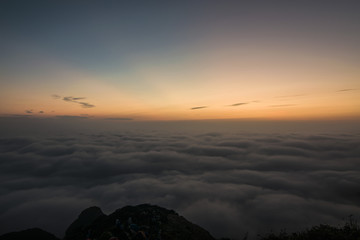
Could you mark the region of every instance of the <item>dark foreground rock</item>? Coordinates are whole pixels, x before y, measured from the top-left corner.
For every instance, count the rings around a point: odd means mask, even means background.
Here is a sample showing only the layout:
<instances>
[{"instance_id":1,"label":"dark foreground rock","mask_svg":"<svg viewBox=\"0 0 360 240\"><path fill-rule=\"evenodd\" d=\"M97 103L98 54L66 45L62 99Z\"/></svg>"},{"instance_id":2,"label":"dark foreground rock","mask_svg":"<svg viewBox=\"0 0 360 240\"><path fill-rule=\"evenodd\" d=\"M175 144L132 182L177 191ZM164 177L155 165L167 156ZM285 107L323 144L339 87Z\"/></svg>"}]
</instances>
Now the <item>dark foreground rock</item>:
<instances>
[{"instance_id":1,"label":"dark foreground rock","mask_svg":"<svg viewBox=\"0 0 360 240\"><path fill-rule=\"evenodd\" d=\"M93 206L95 207L90 207L81 212L77 219L70 225L66 231L65 236L66 239L85 239L87 233L89 228L97 219L106 218L106 216L101 210L99 207Z\"/></svg>"},{"instance_id":2,"label":"dark foreground rock","mask_svg":"<svg viewBox=\"0 0 360 240\"><path fill-rule=\"evenodd\" d=\"M23 240L27 239L36 240L60 240L52 234L38 228L31 228L33 229L29 229L17 232L8 233L1 236L0 235L0 240Z\"/></svg>"},{"instance_id":3,"label":"dark foreground rock","mask_svg":"<svg viewBox=\"0 0 360 240\"><path fill-rule=\"evenodd\" d=\"M260 240L360 240L360 227L357 221L350 216L349 221L342 226L332 226L325 224L318 225L302 231L293 233L288 233L284 230L277 234L271 233L267 236L262 236Z\"/></svg>"},{"instance_id":4,"label":"dark foreground rock","mask_svg":"<svg viewBox=\"0 0 360 240\"><path fill-rule=\"evenodd\" d=\"M176 240L214 240L214 238L204 229L188 221L183 217L178 215L175 211L147 204L143 204L136 206L128 206L117 210L113 213L107 216L103 214L99 208L95 207L89 208L83 211L79 216L70 226L66 232L65 240L83 240L88 238L102 240L116 239L125 240L139 240L143 239L154 240L163 240L167 239Z\"/></svg>"}]
</instances>

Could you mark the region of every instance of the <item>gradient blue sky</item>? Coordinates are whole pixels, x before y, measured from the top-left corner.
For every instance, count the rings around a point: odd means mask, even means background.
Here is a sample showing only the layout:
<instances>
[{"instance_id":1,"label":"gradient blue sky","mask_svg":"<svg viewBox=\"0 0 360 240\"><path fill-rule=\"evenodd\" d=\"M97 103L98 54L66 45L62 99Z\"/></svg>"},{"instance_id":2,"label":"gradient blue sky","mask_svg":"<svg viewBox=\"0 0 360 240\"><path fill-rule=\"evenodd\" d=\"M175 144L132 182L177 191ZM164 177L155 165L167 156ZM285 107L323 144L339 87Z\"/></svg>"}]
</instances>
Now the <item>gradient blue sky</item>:
<instances>
[{"instance_id":1,"label":"gradient blue sky","mask_svg":"<svg viewBox=\"0 0 360 240\"><path fill-rule=\"evenodd\" d=\"M359 1L174 1L2 1L0 11L0 51L0 67L1 95L0 114L30 114L38 116L75 115L85 114L96 117L124 117L143 120L163 120L241 118L300 119L360 118L359 80L360 32ZM66 97L81 98L73 101L64 101Z\"/></svg>"}]
</instances>

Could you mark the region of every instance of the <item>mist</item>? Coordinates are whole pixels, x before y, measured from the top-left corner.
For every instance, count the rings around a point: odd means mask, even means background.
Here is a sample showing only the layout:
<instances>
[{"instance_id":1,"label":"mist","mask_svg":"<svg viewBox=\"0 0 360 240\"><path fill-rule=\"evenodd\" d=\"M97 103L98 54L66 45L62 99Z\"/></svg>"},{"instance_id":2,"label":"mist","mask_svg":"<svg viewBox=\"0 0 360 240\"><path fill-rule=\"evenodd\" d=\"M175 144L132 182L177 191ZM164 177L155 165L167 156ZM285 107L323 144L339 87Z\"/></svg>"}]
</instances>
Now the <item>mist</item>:
<instances>
[{"instance_id":1,"label":"mist","mask_svg":"<svg viewBox=\"0 0 360 240\"><path fill-rule=\"evenodd\" d=\"M202 122L170 122L98 121L86 119L17 119L2 118L0 145L0 187L0 233L34 227L39 227L62 237L66 228L84 208L95 205L101 207L106 214L124 206L149 203L173 209L189 220L203 227L216 237L231 237L237 240L247 232L252 239L255 235L286 228L291 232L322 223L341 224L350 214L360 216L360 169L359 165L360 149L359 132L355 125L345 124L339 125L334 122L323 123L265 122L206 121Z\"/></svg>"}]
</instances>

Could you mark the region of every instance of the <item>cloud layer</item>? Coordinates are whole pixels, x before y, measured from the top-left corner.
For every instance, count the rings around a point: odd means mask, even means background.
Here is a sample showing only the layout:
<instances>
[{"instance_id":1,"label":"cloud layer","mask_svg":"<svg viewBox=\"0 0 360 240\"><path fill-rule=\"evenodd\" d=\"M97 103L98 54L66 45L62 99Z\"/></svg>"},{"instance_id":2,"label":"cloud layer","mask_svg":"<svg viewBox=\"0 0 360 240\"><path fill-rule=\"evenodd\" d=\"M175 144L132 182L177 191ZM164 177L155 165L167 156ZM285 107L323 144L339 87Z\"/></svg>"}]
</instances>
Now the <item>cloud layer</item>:
<instances>
[{"instance_id":1,"label":"cloud layer","mask_svg":"<svg viewBox=\"0 0 360 240\"><path fill-rule=\"evenodd\" d=\"M190 220L207 229L217 237L225 236L239 238L247 232L253 237L258 233L285 228L289 230L298 230L314 224L324 223L337 224L350 214L360 216L360 147L359 136L345 135L312 135L284 134L274 135L209 133L197 135L171 132L164 133L123 131L116 133L87 134L33 137L9 137L0 139L0 193L0 233L35 226L44 228L61 236L66 228L83 208L93 205L98 205L106 212L110 212L125 205L133 205L147 202L174 209Z\"/></svg>"}]
</instances>

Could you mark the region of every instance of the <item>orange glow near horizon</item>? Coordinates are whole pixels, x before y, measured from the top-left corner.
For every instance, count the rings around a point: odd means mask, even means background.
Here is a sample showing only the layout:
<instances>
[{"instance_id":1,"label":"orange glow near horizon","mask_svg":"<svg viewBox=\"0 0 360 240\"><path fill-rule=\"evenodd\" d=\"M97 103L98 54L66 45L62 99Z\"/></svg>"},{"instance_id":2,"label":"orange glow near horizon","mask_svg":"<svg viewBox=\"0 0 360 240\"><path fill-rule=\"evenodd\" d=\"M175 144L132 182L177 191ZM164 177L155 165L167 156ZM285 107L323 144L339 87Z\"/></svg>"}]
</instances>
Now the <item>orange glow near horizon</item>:
<instances>
[{"instance_id":1,"label":"orange glow near horizon","mask_svg":"<svg viewBox=\"0 0 360 240\"><path fill-rule=\"evenodd\" d=\"M96 118L131 118L135 120L190 120L213 119L247 119L251 118L262 119L294 120L303 119L337 119L360 118L360 73L355 63L329 59L323 56L316 56L310 51L305 55L304 50L281 52L281 49L240 49L236 46L229 47L207 46L193 53L182 53L181 58L175 61L176 53L154 58L150 61L148 56L137 57L132 60L134 68L125 73L120 71L98 74L92 72L74 69L69 66L51 61L48 70L38 76L28 76L35 80L19 85L18 80L8 81L1 91L0 115L17 114L30 114L37 117L48 117L60 115L89 116ZM63 101L64 97L84 98L78 101L96 106L91 108L84 108L80 103ZM58 99L51 98L52 93L58 95ZM191 108L204 106L204 108L193 109ZM46 79L53 79L47 83Z\"/></svg>"}]
</instances>

